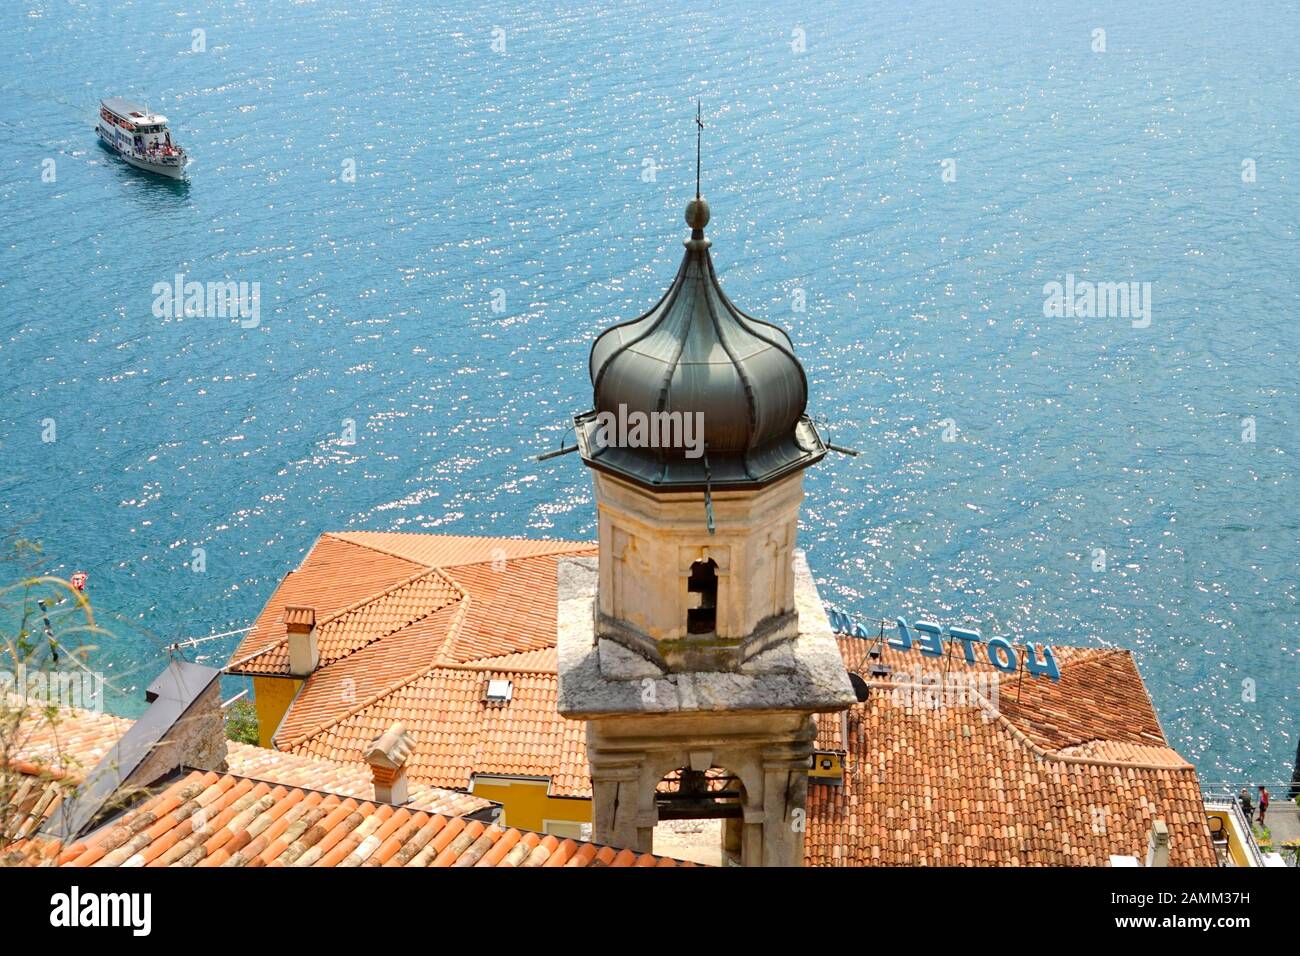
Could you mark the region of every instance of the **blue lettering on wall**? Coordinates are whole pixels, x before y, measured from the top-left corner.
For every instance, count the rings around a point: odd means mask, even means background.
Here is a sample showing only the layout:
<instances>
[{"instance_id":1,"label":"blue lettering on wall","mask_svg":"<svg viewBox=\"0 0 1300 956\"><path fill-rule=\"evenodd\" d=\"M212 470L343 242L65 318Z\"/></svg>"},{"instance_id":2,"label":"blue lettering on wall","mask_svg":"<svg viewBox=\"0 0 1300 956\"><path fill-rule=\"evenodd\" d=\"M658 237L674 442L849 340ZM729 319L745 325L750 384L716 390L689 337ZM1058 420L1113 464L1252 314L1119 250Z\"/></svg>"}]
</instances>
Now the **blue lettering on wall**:
<instances>
[{"instance_id":1,"label":"blue lettering on wall","mask_svg":"<svg viewBox=\"0 0 1300 956\"><path fill-rule=\"evenodd\" d=\"M945 652L943 637L946 630L948 640L961 643L966 664L978 663L974 645L981 644L989 664L1003 672L1014 673L1022 667L1022 657L1010 639L1002 638L983 639L979 631L955 626L946 627L928 620L917 620L911 626L900 616L896 621L897 635L885 639L889 646L900 651L920 650L925 656L942 656ZM1023 643L1023 668L1035 677L1045 676L1055 682L1060 680L1060 671L1052 648L1047 644ZM870 639L872 635L849 615L832 607L827 611L833 630L837 633Z\"/></svg>"},{"instance_id":2,"label":"blue lettering on wall","mask_svg":"<svg viewBox=\"0 0 1300 956\"><path fill-rule=\"evenodd\" d=\"M991 638L987 643L987 651L990 664L1002 671L1014 673L1018 667L1018 657L1013 647L1003 638Z\"/></svg>"}]
</instances>

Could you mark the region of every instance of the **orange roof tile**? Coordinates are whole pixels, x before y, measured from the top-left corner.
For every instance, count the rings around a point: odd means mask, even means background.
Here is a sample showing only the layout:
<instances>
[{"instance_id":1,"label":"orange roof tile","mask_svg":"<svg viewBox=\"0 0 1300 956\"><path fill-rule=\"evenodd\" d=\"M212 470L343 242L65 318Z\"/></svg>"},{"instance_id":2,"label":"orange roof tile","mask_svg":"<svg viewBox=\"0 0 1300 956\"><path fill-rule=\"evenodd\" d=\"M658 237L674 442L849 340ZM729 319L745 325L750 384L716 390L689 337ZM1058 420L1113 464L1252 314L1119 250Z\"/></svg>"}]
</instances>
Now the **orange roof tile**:
<instances>
[{"instance_id":1,"label":"orange roof tile","mask_svg":"<svg viewBox=\"0 0 1300 956\"><path fill-rule=\"evenodd\" d=\"M21 865L190 867L479 866L692 866L684 862L505 828L472 820L272 784L235 775L195 772L177 781L155 797L81 841L67 846L45 841L25 841L11 848L4 862Z\"/></svg>"},{"instance_id":2,"label":"orange roof tile","mask_svg":"<svg viewBox=\"0 0 1300 956\"><path fill-rule=\"evenodd\" d=\"M230 773L289 786L321 791L366 800L373 800L374 788L372 775L368 766L351 763L341 763L230 741L228 745L227 764ZM491 801L465 793L417 783L412 783L406 808L451 816L468 815L491 806Z\"/></svg>"},{"instance_id":3,"label":"orange roof tile","mask_svg":"<svg viewBox=\"0 0 1300 956\"><path fill-rule=\"evenodd\" d=\"M962 686L962 694L936 699L934 685L917 682L945 675L945 660L885 648L880 659L896 668L891 679L871 681L868 700L849 709L847 741L841 740L841 715L819 717L819 747L847 751L843 785L810 784L805 856L809 865L856 866L881 865L1106 865L1111 854L1144 856L1152 821L1163 818L1171 832L1171 865L1216 865L1195 770L1168 746L1131 657L1126 651L1058 648L1062 680L1001 678L978 666L966 669L958 646L946 674L982 673L994 682ZM840 647L851 670L864 662L866 642L842 637Z\"/></svg>"},{"instance_id":4,"label":"orange roof tile","mask_svg":"<svg viewBox=\"0 0 1300 956\"><path fill-rule=\"evenodd\" d=\"M287 606L312 607L319 622L391 588L430 568L414 562L345 542L326 535L317 541L300 567L285 577L232 656L230 670L235 673L287 675L288 660L284 642L286 636L283 615Z\"/></svg>"},{"instance_id":5,"label":"orange roof tile","mask_svg":"<svg viewBox=\"0 0 1300 956\"><path fill-rule=\"evenodd\" d=\"M522 671L556 673L558 669L558 656L557 647L552 646L530 651L503 654L499 656L478 658L463 664L468 668L507 671Z\"/></svg>"},{"instance_id":6,"label":"orange roof tile","mask_svg":"<svg viewBox=\"0 0 1300 956\"><path fill-rule=\"evenodd\" d=\"M389 568L387 579L372 581L377 590L316 617L321 662L295 699L275 735L275 745L284 750L359 764L363 745L394 722L403 722L415 737L415 752L407 767L410 779L437 786L470 787L474 773L551 777L554 794L589 797L582 725L565 720L556 711L556 570L560 555L597 553L591 543L370 532L324 534L296 572L287 577L258 619L257 630L292 601L282 591L328 593L331 581L351 580L352 569L378 558L419 564ZM254 631L235 654L232 672L287 675L287 652L281 640L269 644ZM516 680L516 693L507 704L487 704L482 691L491 675Z\"/></svg>"},{"instance_id":7,"label":"orange roof tile","mask_svg":"<svg viewBox=\"0 0 1300 956\"><path fill-rule=\"evenodd\" d=\"M281 747L321 727L337 721L387 695L439 661L456 625L466 612L462 601L436 611L428 617L333 664L319 667L306 682L275 734L276 745ZM361 760L360 750L339 759Z\"/></svg>"},{"instance_id":8,"label":"orange roof tile","mask_svg":"<svg viewBox=\"0 0 1300 956\"><path fill-rule=\"evenodd\" d=\"M358 531L329 533L325 537L360 545L428 567L451 568L466 564L496 562L533 556L591 552L593 545L589 543L539 539L439 535L419 533Z\"/></svg>"},{"instance_id":9,"label":"orange roof tile","mask_svg":"<svg viewBox=\"0 0 1300 956\"><path fill-rule=\"evenodd\" d=\"M332 663L397 632L462 599L465 595L437 569L429 571L424 570L374 595L364 598L324 619L315 617L320 664ZM275 674L289 676L287 636L245 659L239 671L266 675ZM312 609L291 608L285 609L284 624L289 625L291 615L308 621Z\"/></svg>"},{"instance_id":10,"label":"orange roof tile","mask_svg":"<svg viewBox=\"0 0 1300 956\"><path fill-rule=\"evenodd\" d=\"M100 761L133 724L132 720L105 713L70 707L54 709L27 707L10 744L10 756L42 770L80 779Z\"/></svg>"},{"instance_id":11,"label":"orange roof tile","mask_svg":"<svg viewBox=\"0 0 1300 956\"><path fill-rule=\"evenodd\" d=\"M302 626L314 626L316 622L315 609L310 607L292 606L285 606L282 620L286 627L297 625Z\"/></svg>"},{"instance_id":12,"label":"orange roof tile","mask_svg":"<svg viewBox=\"0 0 1300 956\"><path fill-rule=\"evenodd\" d=\"M5 817L9 839L34 834L44 820L57 812L63 792L83 780L133 724L130 719L69 707L27 716L14 737L10 763L2 769L4 794L12 809ZM369 767L364 764L332 762L227 740L227 768L234 774L269 782L364 799L373 799L373 781ZM408 808L454 816L467 815L492 806L491 801L462 792L416 783L410 787Z\"/></svg>"},{"instance_id":13,"label":"orange roof tile","mask_svg":"<svg viewBox=\"0 0 1300 956\"><path fill-rule=\"evenodd\" d=\"M448 573L470 597L467 616L448 651L448 661L461 662L553 648L556 642L557 582L558 555L542 555L512 559L501 564L467 564L451 569Z\"/></svg>"},{"instance_id":14,"label":"orange roof tile","mask_svg":"<svg viewBox=\"0 0 1300 956\"><path fill-rule=\"evenodd\" d=\"M6 704L5 720L14 720L12 737L7 741L7 762L0 757L0 798L5 804L0 817L0 843L33 835L48 818L59 812L64 797L73 792L131 725L132 721L106 714L71 708L51 710L13 704Z\"/></svg>"},{"instance_id":15,"label":"orange roof tile","mask_svg":"<svg viewBox=\"0 0 1300 956\"><path fill-rule=\"evenodd\" d=\"M901 651L884 643L841 635L837 637L846 667L866 676L869 650L880 650L879 662L894 669L896 678L921 676L975 674L994 682L998 689L996 707L1037 745L1049 749L1060 749L1100 739L1134 744L1168 747L1152 704L1129 651L1113 648L1058 647L1054 649L1061 673L1060 681L1002 673L978 656L976 665L965 665L959 642L947 642L950 657L928 657L916 651Z\"/></svg>"},{"instance_id":16,"label":"orange roof tile","mask_svg":"<svg viewBox=\"0 0 1300 956\"><path fill-rule=\"evenodd\" d=\"M292 752L338 760L357 760L365 744L400 719L416 742L407 766L409 778L444 787L469 787L475 775L550 777L553 796L585 797L592 795L585 748L585 724L561 718L556 707L557 675L550 673L441 666L336 722L321 726L283 745ZM514 686L510 702L501 705L485 701L486 684L491 679L511 680Z\"/></svg>"}]
</instances>

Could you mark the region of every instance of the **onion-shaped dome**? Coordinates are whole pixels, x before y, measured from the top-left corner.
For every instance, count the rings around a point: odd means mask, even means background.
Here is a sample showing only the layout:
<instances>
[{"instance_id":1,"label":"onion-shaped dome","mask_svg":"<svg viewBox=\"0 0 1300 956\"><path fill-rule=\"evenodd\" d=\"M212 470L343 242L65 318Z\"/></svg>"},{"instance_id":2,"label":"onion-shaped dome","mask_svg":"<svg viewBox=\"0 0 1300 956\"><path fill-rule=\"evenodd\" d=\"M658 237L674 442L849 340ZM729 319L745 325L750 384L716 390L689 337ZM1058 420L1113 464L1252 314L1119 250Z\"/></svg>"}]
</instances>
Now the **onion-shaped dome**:
<instances>
[{"instance_id":1,"label":"onion-shaped dome","mask_svg":"<svg viewBox=\"0 0 1300 956\"><path fill-rule=\"evenodd\" d=\"M668 291L650 311L635 319L612 326L596 339L589 358L595 409L577 418L579 442L586 463L654 487L729 486L763 484L820 460L826 449L806 414L807 380L788 335L780 328L747 315L735 306L720 287L703 231L710 215L707 203L697 196L688 206L685 219L692 230L681 265Z\"/></svg>"}]
</instances>

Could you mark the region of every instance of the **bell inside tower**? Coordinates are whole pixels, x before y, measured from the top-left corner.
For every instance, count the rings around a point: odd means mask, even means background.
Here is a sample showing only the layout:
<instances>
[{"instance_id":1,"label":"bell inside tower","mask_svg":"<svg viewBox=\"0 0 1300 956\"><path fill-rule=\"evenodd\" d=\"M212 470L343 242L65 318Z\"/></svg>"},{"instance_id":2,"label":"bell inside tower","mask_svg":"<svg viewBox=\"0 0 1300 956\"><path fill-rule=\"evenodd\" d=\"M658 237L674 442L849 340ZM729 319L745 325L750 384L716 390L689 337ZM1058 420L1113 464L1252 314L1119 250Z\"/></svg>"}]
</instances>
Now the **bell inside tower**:
<instances>
[{"instance_id":1,"label":"bell inside tower","mask_svg":"<svg viewBox=\"0 0 1300 956\"><path fill-rule=\"evenodd\" d=\"M691 769L688 765L668 774L656 788L655 801L659 820L724 819L743 817L744 789L739 777L722 768L714 767L704 771Z\"/></svg>"}]
</instances>

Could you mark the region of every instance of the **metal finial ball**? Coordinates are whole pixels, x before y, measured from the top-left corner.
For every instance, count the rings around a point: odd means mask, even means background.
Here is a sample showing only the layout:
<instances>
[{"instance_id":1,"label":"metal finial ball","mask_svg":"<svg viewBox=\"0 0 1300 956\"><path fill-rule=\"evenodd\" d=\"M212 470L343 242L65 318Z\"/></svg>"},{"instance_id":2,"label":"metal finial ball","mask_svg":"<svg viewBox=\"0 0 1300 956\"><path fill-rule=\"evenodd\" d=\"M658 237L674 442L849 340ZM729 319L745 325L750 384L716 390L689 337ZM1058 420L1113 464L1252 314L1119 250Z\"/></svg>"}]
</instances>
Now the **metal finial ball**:
<instances>
[{"instance_id":1,"label":"metal finial ball","mask_svg":"<svg viewBox=\"0 0 1300 956\"><path fill-rule=\"evenodd\" d=\"M710 211L707 202L702 198L696 198L691 200L686 208L685 221L692 230L702 230L708 223L710 219Z\"/></svg>"}]
</instances>

